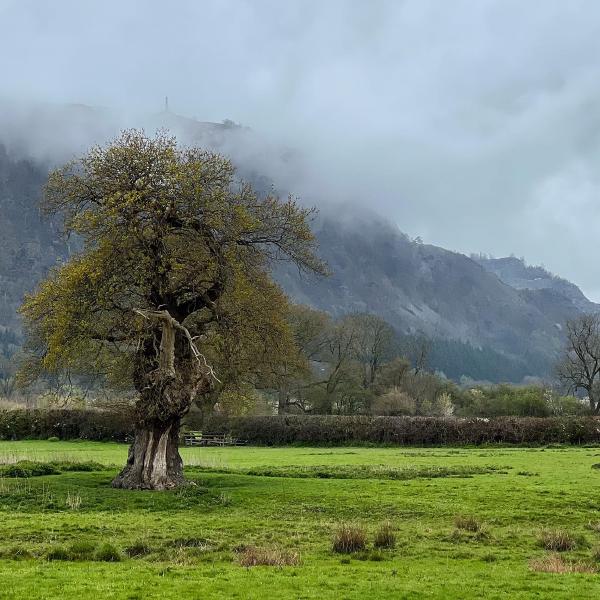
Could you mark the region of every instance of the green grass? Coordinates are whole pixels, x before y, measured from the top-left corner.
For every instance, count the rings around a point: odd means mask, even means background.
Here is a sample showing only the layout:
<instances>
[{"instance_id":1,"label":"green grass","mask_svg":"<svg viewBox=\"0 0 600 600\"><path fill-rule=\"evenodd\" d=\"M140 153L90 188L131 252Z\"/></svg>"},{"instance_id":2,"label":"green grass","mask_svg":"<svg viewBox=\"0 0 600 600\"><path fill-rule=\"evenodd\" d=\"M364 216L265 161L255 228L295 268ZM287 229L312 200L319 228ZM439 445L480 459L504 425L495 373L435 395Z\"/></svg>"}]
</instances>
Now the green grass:
<instances>
[{"instance_id":1,"label":"green grass","mask_svg":"<svg viewBox=\"0 0 600 600\"><path fill-rule=\"evenodd\" d=\"M0 465L24 461L55 464L60 473L23 478L0 477L0 598L141 598L306 598L471 598L594 597L600 594L600 574L592 572L543 573L530 569L549 553L539 544L542 532L559 530L586 542L560 554L566 564L590 564L600 541L600 472L590 467L600 461L598 448L543 448L423 449L391 448L183 448L187 478L197 484L172 492L131 492L111 489L110 481L126 457L127 447L109 443L28 441L0 443ZM368 532L367 550L342 556L332 551L332 538L342 523L354 523ZM299 557L293 566L242 566L249 550L268 557ZM384 523L390 523L396 539L392 549L373 549L374 536ZM483 530L459 526L466 517L482 524ZM74 471L72 463L86 463L96 470Z\"/></svg>"}]
</instances>

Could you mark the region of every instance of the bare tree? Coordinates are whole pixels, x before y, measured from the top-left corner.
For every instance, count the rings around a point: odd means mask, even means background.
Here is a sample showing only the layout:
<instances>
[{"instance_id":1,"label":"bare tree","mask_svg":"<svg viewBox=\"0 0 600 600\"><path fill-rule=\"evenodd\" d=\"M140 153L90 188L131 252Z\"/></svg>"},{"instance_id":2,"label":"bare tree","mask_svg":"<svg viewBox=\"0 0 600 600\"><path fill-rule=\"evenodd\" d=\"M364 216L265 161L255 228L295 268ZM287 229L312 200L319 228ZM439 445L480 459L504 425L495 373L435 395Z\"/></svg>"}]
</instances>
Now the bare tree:
<instances>
[{"instance_id":1,"label":"bare tree","mask_svg":"<svg viewBox=\"0 0 600 600\"><path fill-rule=\"evenodd\" d=\"M579 390L586 390L588 397L591 411L595 414L600 413L600 316L593 314L585 314L566 323L567 342L563 358L557 366L556 370L559 381L566 387L567 391L573 393Z\"/></svg>"},{"instance_id":2,"label":"bare tree","mask_svg":"<svg viewBox=\"0 0 600 600\"><path fill-rule=\"evenodd\" d=\"M346 317L342 322L353 332L353 352L357 361L363 366L363 388L371 388L384 361L390 359L393 354L393 346L395 335L393 328L383 319L373 314L365 313L357 313Z\"/></svg>"},{"instance_id":3,"label":"bare tree","mask_svg":"<svg viewBox=\"0 0 600 600\"><path fill-rule=\"evenodd\" d=\"M409 339L407 344L406 353L414 369L414 374L417 375L422 372L428 372L429 360L432 347L432 339L424 334L421 333L410 338Z\"/></svg>"}]
</instances>

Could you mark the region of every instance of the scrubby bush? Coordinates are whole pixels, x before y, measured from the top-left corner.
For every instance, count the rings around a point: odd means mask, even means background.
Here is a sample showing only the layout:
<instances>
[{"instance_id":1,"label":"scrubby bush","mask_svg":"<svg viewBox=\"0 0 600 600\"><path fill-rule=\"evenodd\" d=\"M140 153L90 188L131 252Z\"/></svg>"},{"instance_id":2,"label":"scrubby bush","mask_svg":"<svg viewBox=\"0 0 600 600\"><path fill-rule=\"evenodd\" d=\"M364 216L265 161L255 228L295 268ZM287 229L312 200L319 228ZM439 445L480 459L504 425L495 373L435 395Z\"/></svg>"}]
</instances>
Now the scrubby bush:
<instances>
[{"instance_id":1,"label":"scrubby bush","mask_svg":"<svg viewBox=\"0 0 600 600\"><path fill-rule=\"evenodd\" d=\"M68 552L71 560L92 560L94 557L96 546L92 542L84 541L76 541L69 547Z\"/></svg>"},{"instance_id":2,"label":"scrubby bush","mask_svg":"<svg viewBox=\"0 0 600 600\"><path fill-rule=\"evenodd\" d=\"M79 463L68 461L56 461L44 462L23 460L12 464L0 465L0 477L21 478L26 478L49 475L57 475L63 472L82 472L101 471L107 468L103 465L92 461Z\"/></svg>"},{"instance_id":3,"label":"scrubby bush","mask_svg":"<svg viewBox=\"0 0 600 600\"><path fill-rule=\"evenodd\" d=\"M109 543L103 543L98 549L95 554L94 558L98 561L109 562L118 562L122 560L122 556L119 550L113 544Z\"/></svg>"},{"instance_id":4,"label":"scrubby bush","mask_svg":"<svg viewBox=\"0 0 600 600\"><path fill-rule=\"evenodd\" d=\"M70 553L62 546L55 546L49 550L46 554L46 559L49 561L66 561L71 560Z\"/></svg>"},{"instance_id":5,"label":"scrubby bush","mask_svg":"<svg viewBox=\"0 0 600 600\"><path fill-rule=\"evenodd\" d=\"M62 472L85 472L102 471L107 469L106 465L93 461L85 461L81 462L71 461L54 461L49 464L51 464Z\"/></svg>"},{"instance_id":6,"label":"scrubby bush","mask_svg":"<svg viewBox=\"0 0 600 600\"><path fill-rule=\"evenodd\" d=\"M336 530L333 537L332 548L335 553L349 553L361 551L365 549L367 545L367 535L365 530L361 526L350 524L342 524Z\"/></svg>"},{"instance_id":7,"label":"scrubby bush","mask_svg":"<svg viewBox=\"0 0 600 600\"><path fill-rule=\"evenodd\" d=\"M152 552L152 548L144 541L138 540L131 545L125 548L125 554L131 558L135 558L139 557L146 556Z\"/></svg>"},{"instance_id":8,"label":"scrubby bush","mask_svg":"<svg viewBox=\"0 0 600 600\"><path fill-rule=\"evenodd\" d=\"M456 414L463 416L497 417L502 416L541 417L560 416L581 416L588 413L589 407L577 398L570 396L561 396L552 390L541 386L519 386L504 384L473 388L453 395L453 400L457 404Z\"/></svg>"},{"instance_id":9,"label":"scrubby bush","mask_svg":"<svg viewBox=\"0 0 600 600\"><path fill-rule=\"evenodd\" d=\"M5 550L0 551L0 558L15 560L22 560L29 559L33 558L33 554L26 548L19 546L13 546Z\"/></svg>"},{"instance_id":10,"label":"scrubby bush","mask_svg":"<svg viewBox=\"0 0 600 600\"><path fill-rule=\"evenodd\" d=\"M25 478L48 475L55 475L60 474L60 470L52 463L48 463L29 461L19 461L19 462L12 464L0 466L0 477L21 478Z\"/></svg>"},{"instance_id":11,"label":"scrubby bush","mask_svg":"<svg viewBox=\"0 0 600 600\"><path fill-rule=\"evenodd\" d=\"M414 415L416 410L416 403L414 399L410 397L407 393L397 388L392 388L374 399L371 410L374 415L397 416L405 416Z\"/></svg>"}]
</instances>

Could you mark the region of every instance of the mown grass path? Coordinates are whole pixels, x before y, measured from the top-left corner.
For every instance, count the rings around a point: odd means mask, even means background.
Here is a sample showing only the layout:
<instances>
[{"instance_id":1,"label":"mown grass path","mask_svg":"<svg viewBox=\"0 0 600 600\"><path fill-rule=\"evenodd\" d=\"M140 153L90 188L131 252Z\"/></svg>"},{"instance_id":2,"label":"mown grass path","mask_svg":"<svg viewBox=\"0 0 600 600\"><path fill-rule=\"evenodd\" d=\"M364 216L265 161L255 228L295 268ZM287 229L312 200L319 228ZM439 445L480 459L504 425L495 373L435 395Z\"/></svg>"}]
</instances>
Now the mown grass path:
<instances>
[{"instance_id":1,"label":"mown grass path","mask_svg":"<svg viewBox=\"0 0 600 600\"><path fill-rule=\"evenodd\" d=\"M184 448L187 478L198 484L173 493L113 491L109 482L126 456L126 446L97 442L0 442L0 464L22 460L96 462L106 466L101 470L0 481L0 598L220 598L336 598L591 598L600 595L600 573L546 574L531 571L529 561L547 553L536 540L541 529L561 528L583 538L577 548L564 554L567 560L592 561L593 547L600 544L600 534L588 526L600 522L600 471L590 467L600 461L600 448L477 448L473 449L341 448ZM372 539L375 529L387 519L396 527L397 548L345 557L331 552L331 537L339 522L362 523ZM265 548L287 548L301 554L300 566L244 568L237 563L238 550L250 545ZM75 542L90 546L90 555L78 560L47 560L55 549L69 550ZM459 514L473 516L483 524L484 536L454 528L454 517ZM122 562L100 562L92 551L104 544L113 545L123 557ZM140 546L144 555L129 559L125 550ZM354 470L362 473L359 479L345 477Z\"/></svg>"}]
</instances>

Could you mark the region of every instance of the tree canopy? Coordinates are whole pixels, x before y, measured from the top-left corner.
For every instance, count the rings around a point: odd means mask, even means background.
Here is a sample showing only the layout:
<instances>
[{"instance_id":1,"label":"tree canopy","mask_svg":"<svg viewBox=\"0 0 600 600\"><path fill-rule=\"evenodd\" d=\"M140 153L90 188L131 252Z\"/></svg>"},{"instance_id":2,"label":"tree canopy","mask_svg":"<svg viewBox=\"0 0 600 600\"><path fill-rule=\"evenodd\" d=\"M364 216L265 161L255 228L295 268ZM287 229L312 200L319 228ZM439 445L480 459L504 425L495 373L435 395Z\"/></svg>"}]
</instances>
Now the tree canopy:
<instances>
[{"instance_id":1,"label":"tree canopy","mask_svg":"<svg viewBox=\"0 0 600 600\"><path fill-rule=\"evenodd\" d=\"M44 210L62 216L66 233L77 235L82 247L67 263L55 269L21 308L28 326L31 372L68 370L73 373L97 372L113 383L134 385L139 395L136 407L136 436L127 467L114 483L126 487L170 487L182 482L181 463L176 447L180 419L196 398L215 398L215 392L251 380L275 378L283 356L298 357L287 321L287 300L268 272L273 261L290 260L303 270L325 273L308 223L314 210L301 207L292 197L282 200L274 194L258 196L249 184L235 182L235 171L228 158L195 148L179 148L174 138L161 134L151 138L139 131L127 131L107 146L92 148L87 155L50 174L44 201Z\"/></svg>"}]
</instances>

